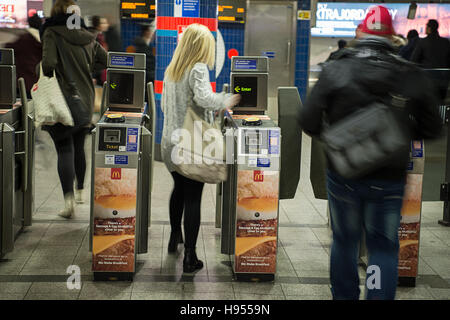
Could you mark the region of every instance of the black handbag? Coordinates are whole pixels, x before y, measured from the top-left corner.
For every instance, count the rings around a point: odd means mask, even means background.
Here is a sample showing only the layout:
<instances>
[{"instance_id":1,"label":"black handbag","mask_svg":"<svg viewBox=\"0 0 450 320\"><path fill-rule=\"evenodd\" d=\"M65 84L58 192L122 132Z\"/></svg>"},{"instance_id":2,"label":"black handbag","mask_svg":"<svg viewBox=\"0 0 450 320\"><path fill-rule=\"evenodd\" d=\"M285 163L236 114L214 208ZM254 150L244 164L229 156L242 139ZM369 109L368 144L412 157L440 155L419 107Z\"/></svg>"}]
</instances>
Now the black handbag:
<instances>
[{"instance_id":1,"label":"black handbag","mask_svg":"<svg viewBox=\"0 0 450 320\"><path fill-rule=\"evenodd\" d=\"M409 156L410 149L411 135L408 126L408 117L405 117L405 110L396 110L392 107L380 102L375 102L355 112L343 119L333 124L324 130L321 136L326 146L326 151L328 158L336 172L343 177L349 179L357 179L390 163L397 163L403 160Z\"/></svg>"},{"instance_id":2,"label":"black handbag","mask_svg":"<svg viewBox=\"0 0 450 320\"><path fill-rule=\"evenodd\" d=\"M66 60L64 48L57 43L56 46L62 63L66 70L65 74L67 82L70 88L71 92L68 96L65 96L66 101L71 112L74 123L74 128L76 129L90 125L91 118L88 106L84 103L80 96L80 94L76 84L72 76L72 65ZM89 58L85 48L83 47L86 56L88 62ZM61 37L61 42L64 41Z\"/></svg>"}]
</instances>

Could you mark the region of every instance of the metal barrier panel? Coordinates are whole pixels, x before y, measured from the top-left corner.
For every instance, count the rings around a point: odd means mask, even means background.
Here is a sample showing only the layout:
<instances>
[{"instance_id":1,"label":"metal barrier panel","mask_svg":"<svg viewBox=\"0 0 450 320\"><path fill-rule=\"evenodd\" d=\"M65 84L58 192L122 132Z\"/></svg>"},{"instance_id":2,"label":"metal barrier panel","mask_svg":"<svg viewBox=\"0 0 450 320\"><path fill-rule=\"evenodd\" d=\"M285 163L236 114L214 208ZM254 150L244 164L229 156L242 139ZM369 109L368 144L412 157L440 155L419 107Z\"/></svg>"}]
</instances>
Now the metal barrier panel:
<instances>
[{"instance_id":1,"label":"metal barrier panel","mask_svg":"<svg viewBox=\"0 0 450 320\"><path fill-rule=\"evenodd\" d=\"M302 131L298 123L298 119L302 104L297 87L280 87L278 90L278 125L281 129L281 161L280 184L280 199L294 199L300 178L301 151L302 137Z\"/></svg>"},{"instance_id":2,"label":"metal barrier panel","mask_svg":"<svg viewBox=\"0 0 450 320\"><path fill-rule=\"evenodd\" d=\"M2 159L1 161L2 181L1 179L2 186L1 190L2 198L0 211L1 215L0 226L0 255L13 251L14 246L14 226L13 222L15 209L14 197L15 183L14 175L15 157L14 155L15 151L15 142L14 138L15 134L15 130L4 122L0 127L0 134L1 138L0 142L1 155Z\"/></svg>"}]
</instances>

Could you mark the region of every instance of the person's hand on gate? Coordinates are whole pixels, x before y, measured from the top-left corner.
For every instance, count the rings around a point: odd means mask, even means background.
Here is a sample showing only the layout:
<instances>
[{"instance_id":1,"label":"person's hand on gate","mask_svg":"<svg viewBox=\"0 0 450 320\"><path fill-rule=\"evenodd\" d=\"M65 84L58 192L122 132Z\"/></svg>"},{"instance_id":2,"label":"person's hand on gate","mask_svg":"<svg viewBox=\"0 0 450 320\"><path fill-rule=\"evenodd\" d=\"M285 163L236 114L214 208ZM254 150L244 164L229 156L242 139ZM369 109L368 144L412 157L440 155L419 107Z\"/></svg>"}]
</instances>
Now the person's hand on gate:
<instances>
[{"instance_id":1,"label":"person's hand on gate","mask_svg":"<svg viewBox=\"0 0 450 320\"><path fill-rule=\"evenodd\" d=\"M236 106L241 100L241 95L237 94L233 94L233 95L226 99L225 102L225 107L230 110L232 110L234 106Z\"/></svg>"}]
</instances>

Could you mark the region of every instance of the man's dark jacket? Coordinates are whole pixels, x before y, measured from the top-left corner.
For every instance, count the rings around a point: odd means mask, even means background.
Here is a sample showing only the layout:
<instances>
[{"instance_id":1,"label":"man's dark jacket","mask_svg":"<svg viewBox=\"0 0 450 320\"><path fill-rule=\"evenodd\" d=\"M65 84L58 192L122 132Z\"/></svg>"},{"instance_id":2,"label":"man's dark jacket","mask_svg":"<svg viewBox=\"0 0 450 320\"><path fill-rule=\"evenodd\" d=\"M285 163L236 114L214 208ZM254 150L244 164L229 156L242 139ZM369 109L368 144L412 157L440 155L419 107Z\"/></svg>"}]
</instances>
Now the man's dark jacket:
<instances>
[{"instance_id":1,"label":"man's dark jacket","mask_svg":"<svg viewBox=\"0 0 450 320\"><path fill-rule=\"evenodd\" d=\"M411 57L411 61L419 64L423 67L427 69L434 68L450 68L450 42L447 38L440 37L438 32L435 32L428 35L426 38L420 39L418 44L413 52Z\"/></svg>"},{"instance_id":2,"label":"man's dark jacket","mask_svg":"<svg viewBox=\"0 0 450 320\"><path fill-rule=\"evenodd\" d=\"M325 118L331 125L375 101L390 103L393 96L407 98L404 110L413 117L408 126L412 138L430 138L438 136L441 131L441 120L439 114L438 105L432 85L422 70L405 60L394 54L394 49L386 39L379 37L371 37L357 41L354 48L347 48L342 50L340 55L336 60L326 63L317 83L311 92L300 114L299 120L304 131L309 135L320 136ZM400 163L392 163L362 178L367 179L402 180L405 178L408 159ZM330 163L329 169L334 171Z\"/></svg>"}]
</instances>

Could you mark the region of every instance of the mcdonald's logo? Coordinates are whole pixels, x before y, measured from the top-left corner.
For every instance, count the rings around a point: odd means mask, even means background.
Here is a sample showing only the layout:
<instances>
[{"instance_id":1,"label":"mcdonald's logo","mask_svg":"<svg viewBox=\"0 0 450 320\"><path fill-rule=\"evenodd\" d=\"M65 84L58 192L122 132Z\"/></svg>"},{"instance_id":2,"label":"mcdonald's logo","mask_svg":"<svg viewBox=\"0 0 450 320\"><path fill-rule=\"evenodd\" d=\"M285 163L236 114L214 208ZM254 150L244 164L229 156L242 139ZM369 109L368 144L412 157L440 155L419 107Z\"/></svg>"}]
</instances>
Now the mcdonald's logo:
<instances>
[{"instance_id":1,"label":"mcdonald's logo","mask_svg":"<svg viewBox=\"0 0 450 320\"><path fill-rule=\"evenodd\" d=\"M264 172L262 171L258 171L260 170L256 171L255 169L254 174L254 182L263 182L264 180Z\"/></svg>"},{"instance_id":2,"label":"mcdonald's logo","mask_svg":"<svg viewBox=\"0 0 450 320\"><path fill-rule=\"evenodd\" d=\"M121 168L111 168L111 179L114 180L121 180Z\"/></svg>"}]
</instances>

